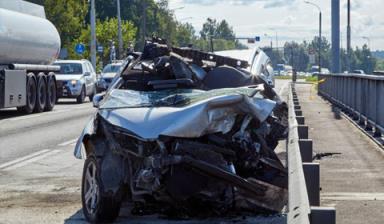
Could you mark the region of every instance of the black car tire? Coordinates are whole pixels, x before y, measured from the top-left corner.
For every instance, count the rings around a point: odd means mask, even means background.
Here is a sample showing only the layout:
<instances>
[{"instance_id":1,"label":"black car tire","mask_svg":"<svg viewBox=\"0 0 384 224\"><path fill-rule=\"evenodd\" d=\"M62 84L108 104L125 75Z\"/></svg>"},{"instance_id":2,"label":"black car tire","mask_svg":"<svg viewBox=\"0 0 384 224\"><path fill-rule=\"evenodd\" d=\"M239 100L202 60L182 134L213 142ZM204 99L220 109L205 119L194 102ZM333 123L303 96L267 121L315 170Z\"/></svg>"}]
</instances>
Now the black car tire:
<instances>
[{"instance_id":1,"label":"black car tire","mask_svg":"<svg viewBox=\"0 0 384 224\"><path fill-rule=\"evenodd\" d=\"M85 87L83 85L80 95L76 98L77 102L77 103L81 104L84 103L86 95Z\"/></svg>"},{"instance_id":2,"label":"black car tire","mask_svg":"<svg viewBox=\"0 0 384 224\"><path fill-rule=\"evenodd\" d=\"M26 85L27 87L26 92L27 90L26 99L26 105L22 107L18 107L17 110L20 112L28 114L31 114L34 110L36 104L37 98L37 89L36 78L34 74L32 73L28 73L26 79L27 83Z\"/></svg>"},{"instance_id":3,"label":"black car tire","mask_svg":"<svg viewBox=\"0 0 384 224\"><path fill-rule=\"evenodd\" d=\"M44 73L39 73L37 77L37 90L36 99L35 112L39 113L44 111L46 106L47 98L47 85L46 78Z\"/></svg>"},{"instance_id":4,"label":"black car tire","mask_svg":"<svg viewBox=\"0 0 384 224\"><path fill-rule=\"evenodd\" d=\"M83 210L84 215L87 221L91 223L100 223L111 222L115 220L118 216L120 211L121 204L121 200L116 196L103 190L103 184L101 180L101 176L100 169L102 161L102 158L96 158L92 153L86 160L84 164L81 195Z\"/></svg>"}]
</instances>

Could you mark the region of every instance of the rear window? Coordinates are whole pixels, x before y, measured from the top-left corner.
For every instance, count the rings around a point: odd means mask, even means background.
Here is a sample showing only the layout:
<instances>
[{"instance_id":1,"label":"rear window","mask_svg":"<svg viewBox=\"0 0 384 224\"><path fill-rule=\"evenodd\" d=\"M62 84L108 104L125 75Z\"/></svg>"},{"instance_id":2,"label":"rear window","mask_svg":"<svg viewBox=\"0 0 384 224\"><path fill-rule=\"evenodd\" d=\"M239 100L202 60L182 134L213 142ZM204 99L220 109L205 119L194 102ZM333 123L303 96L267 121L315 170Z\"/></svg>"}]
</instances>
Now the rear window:
<instances>
[{"instance_id":1,"label":"rear window","mask_svg":"<svg viewBox=\"0 0 384 224\"><path fill-rule=\"evenodd\" d=\"M83 72L82 64L78 63L56 63L53 65L57 65L60 66L60 73L58 74L82 74Z\"/></svg>"}]
</instances>

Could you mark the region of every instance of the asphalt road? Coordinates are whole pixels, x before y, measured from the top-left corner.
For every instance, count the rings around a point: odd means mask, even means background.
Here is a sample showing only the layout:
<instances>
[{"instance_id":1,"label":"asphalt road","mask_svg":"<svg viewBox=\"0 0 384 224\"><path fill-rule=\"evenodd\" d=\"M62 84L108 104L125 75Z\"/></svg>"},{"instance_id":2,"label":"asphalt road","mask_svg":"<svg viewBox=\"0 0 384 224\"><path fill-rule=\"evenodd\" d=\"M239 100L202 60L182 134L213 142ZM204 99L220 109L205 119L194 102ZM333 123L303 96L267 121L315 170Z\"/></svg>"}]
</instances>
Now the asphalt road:
<instances>
[{"instance_id":1,"label":"asphalt road","mask_svg":"<svg viewBox=\"0 0 384 224\"><path fill-rule=\"evenodd\" d=\"M28 115L21 115L14 109L0 110L0 224L5 223L83 223L84 219L81 209L80 189L83 161L75 159L73 155L73 149L76 141L87 121L95 111L91 103L77 104L72 100L60 101L52 112ZM287 87L288 81L283 80L276 83L277 92ZM124 223L128 218L128 211L123 210L119 222Z\"/></svg>"}]
</instances>

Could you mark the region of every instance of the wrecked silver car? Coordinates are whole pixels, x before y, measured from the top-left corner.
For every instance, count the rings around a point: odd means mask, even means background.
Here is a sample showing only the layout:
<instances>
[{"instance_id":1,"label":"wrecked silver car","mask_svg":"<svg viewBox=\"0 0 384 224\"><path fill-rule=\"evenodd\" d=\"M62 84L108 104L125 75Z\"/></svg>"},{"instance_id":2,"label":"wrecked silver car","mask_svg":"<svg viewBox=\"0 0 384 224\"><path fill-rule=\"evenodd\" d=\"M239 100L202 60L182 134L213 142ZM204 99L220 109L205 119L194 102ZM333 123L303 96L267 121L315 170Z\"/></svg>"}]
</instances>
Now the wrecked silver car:
<instances>
[{"instance_id":1,"label":"wrecked silver car","mask_svg":"<svg viewBox=\"0 0 384 224\"><path fill-rule=\"evenodd\" d=\"M82 184L82 195L83 211L87 220L91 222L113 221L118 215L123 201L129 202L132 215L160 214L173 218L198 218L247 214L270 214L281 212L287 200L287 171L274 152L279 140L287 138L287 108L269 85L255 74L248 73L243 68L248 66L246 62L189 49L168 47L158 39L147 43L141 56L126 66L105 95L97 95L93 101L98 110L81 135L75 149L75 157L85 159Z\"/></svg>"}]
</instances>

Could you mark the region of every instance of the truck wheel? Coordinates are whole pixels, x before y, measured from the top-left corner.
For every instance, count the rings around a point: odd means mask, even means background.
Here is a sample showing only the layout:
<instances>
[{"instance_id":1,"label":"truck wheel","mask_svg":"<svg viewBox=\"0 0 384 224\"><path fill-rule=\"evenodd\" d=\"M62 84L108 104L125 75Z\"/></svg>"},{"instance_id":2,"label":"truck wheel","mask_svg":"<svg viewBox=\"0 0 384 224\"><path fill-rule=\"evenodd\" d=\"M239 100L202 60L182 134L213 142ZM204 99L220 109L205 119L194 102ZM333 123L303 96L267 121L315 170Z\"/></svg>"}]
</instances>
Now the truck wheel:
<instances>
[{"instance_id":1,"label":"truck wheel","mask_svg":"<svg viewBox=\"0 0 384 224\"><path fill-rule=\"evenodd\" d=\"M45 75L44 73L39 73L37 77L37 95L36 99L35 112L39 113L44 111L44 110L46 106L47 98L47 85Z\"/></svg>"},{"instance_id":2,"label":"truck wheel","mask_svg":"<svg viewBox=\"0 0 384 224\"><path fill-rule=\"evenodd\" d=\"M50 73L47 78L47 97L45 111L52 111L57 101L56 88L56 82L53 73Z\"/></svg>"},{"instance_id":3,"label":"truck wheel","mask_svg":"<svg viewBox=\"0 0 384 224\"><path fill-rule=\"evenodd\" d=\"M21 113L31 114L34 110L36 103L37 99L36 92L37 94L36 88L37 90L36 79L36 78L34 74L33 73L29 73L27 74L27 78L26 93L27 91L26 100L26 105L22 107L17 107L18 111L23 112Z\"/></svg>"},{"instance_id":4,"label":"truck wheel","mask_svg":"<svg viewBox=\"0 0 384 224\"><path fill-rule=\"evenodd\" d=\"M77 102L77 103L81 104L84 103L85 99L86 95L85 97L86 93L85 88L83 85L80 95L76 98Z\"/></svg>"},{"instance_id":5,"label":"truck wheel","mask_svg":"<svg viewBox=\"0 0 384 224\"><path fill-rule=\"evenodd\" d=\"M83 174L82 181L82 190L81 194L83 210L84 215L87 221L91 223L100 223L111 222L115 220L118 216L120 211L121 204L120 200L116 200L115 196L107 193L103 191L103 184L100 177L100 163L102 159L98 159L93 155L89 155L84 164Z\"/></svg>"}]
</instances>

